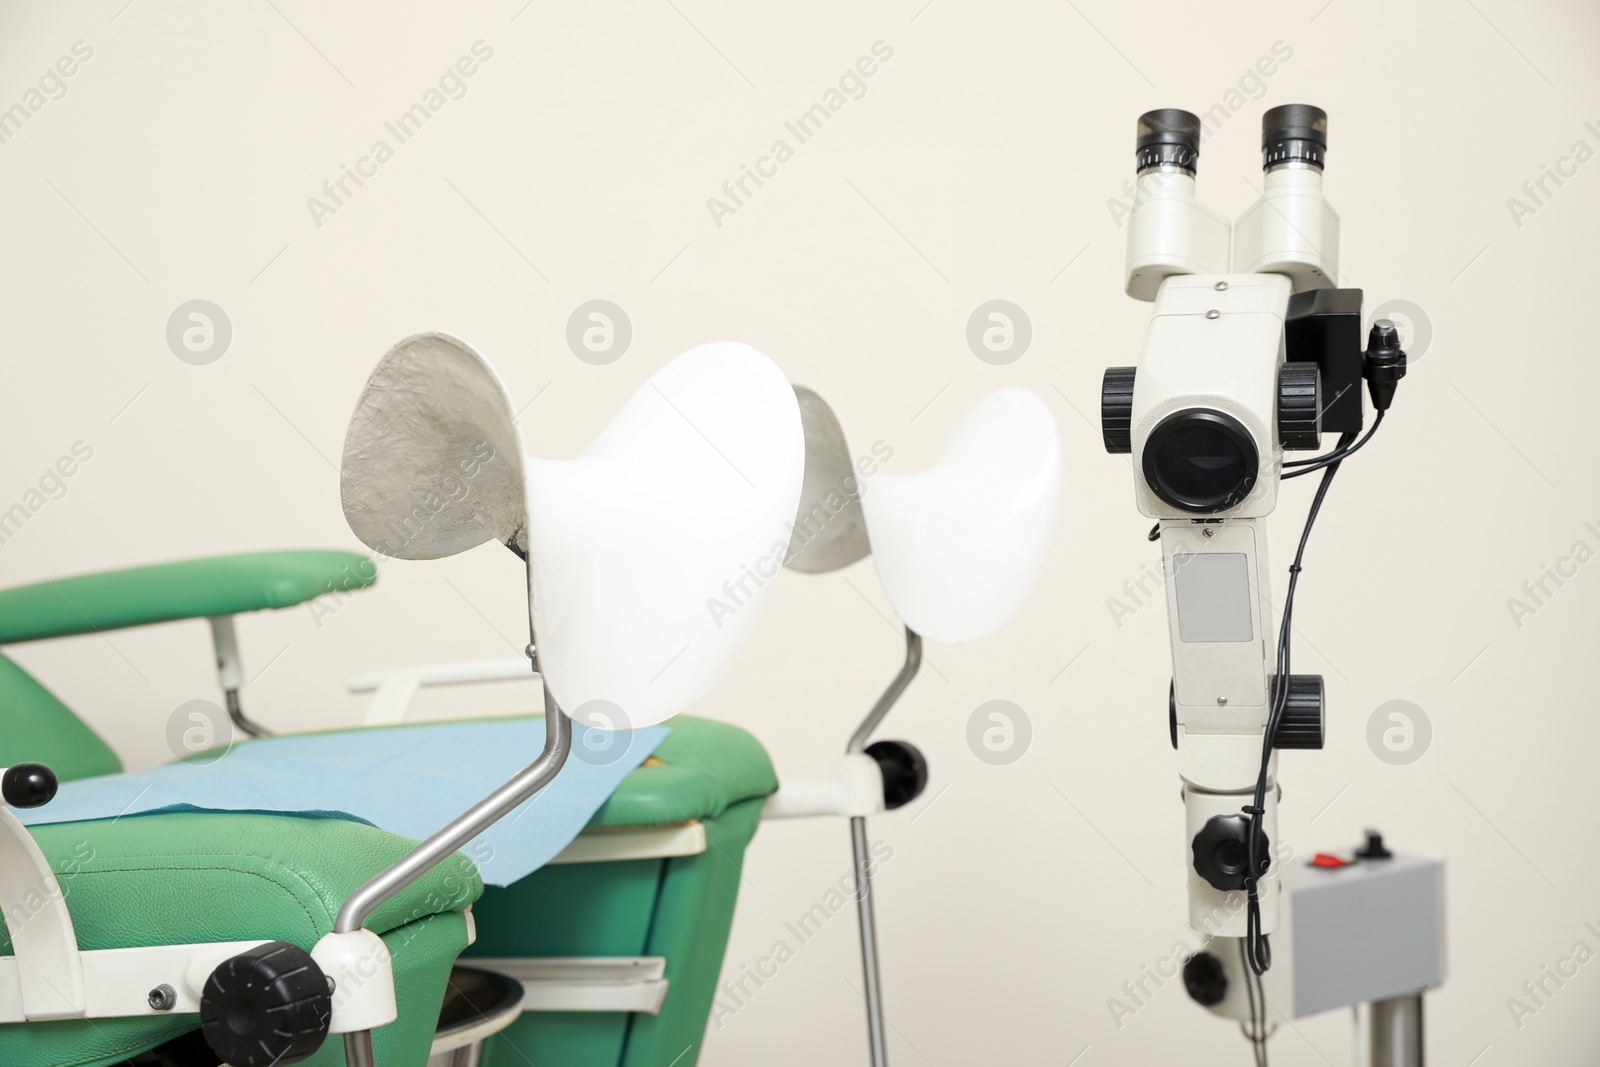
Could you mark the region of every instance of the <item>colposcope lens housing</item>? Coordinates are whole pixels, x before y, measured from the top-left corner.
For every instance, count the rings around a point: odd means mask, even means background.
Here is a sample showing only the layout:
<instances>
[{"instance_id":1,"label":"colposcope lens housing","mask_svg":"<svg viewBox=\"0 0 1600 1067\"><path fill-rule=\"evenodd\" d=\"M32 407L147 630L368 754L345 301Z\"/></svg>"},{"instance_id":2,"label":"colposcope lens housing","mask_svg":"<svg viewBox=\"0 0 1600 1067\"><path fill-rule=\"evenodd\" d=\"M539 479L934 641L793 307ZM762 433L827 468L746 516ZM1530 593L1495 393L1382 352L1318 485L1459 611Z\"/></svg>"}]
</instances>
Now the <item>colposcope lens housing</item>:
<instances>
[{"instance_id":1,"label":"colposcope lens housing","mask_svg":"<svg viewBox=\"0 0 1600 1067\"><path fill-rule=\"evenodd\" d=\"M1259 475L1259 453L1251 436L1242 424L1225 413L1203 407L1178 411L1161 420L1145 439L1141 460L1144 477L1151 490L1165 503L1184 511L1199 514L1213 514L1237 506L1249 494Z\"/></svg>"}]
</instances>

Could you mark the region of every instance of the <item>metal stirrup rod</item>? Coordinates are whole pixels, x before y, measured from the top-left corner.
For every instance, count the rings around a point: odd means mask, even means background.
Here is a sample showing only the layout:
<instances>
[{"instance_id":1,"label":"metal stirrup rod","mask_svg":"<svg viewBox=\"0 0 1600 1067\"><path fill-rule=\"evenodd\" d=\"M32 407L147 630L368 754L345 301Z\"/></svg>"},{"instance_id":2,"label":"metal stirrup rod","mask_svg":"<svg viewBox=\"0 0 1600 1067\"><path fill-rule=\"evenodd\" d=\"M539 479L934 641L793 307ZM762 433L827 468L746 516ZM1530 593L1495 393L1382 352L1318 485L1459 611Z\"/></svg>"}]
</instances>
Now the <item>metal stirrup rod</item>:
<instances>
[{"instance_id":1,"label":"metal stirrup rod","mask_svg":"<svg viewBox=\"0 0 1600 1067\"><path fill-rule=\"evenodd\" d=\"M544 691L546 734L544 748L537 760L349 896L335 919L334 933L349 933L360 929L373 911L545 787L561 769L570 753L572 741L572 720L561 711L546 684ZM371 1030L346 1033L345 1040L347 1067L375 1067Z\"/></svg>"},{"instance_id":2,"label":"metal stirrup rod","mask_svg":"<svg viewBox=\"0 0 1600 1067\"><path fill-rule=\"evenodd\" d=\"M871 1062L874 1067L887 1067L887 1051L882 1008L879 958L871 886L870 863L865 817L851 817L850 824L855 876ZM847 754L861 753L870 737L916 675L922 659L920 635L905 627L906 655L901 669L852 736L847 747Z\"/></svg>"}]
</instances>

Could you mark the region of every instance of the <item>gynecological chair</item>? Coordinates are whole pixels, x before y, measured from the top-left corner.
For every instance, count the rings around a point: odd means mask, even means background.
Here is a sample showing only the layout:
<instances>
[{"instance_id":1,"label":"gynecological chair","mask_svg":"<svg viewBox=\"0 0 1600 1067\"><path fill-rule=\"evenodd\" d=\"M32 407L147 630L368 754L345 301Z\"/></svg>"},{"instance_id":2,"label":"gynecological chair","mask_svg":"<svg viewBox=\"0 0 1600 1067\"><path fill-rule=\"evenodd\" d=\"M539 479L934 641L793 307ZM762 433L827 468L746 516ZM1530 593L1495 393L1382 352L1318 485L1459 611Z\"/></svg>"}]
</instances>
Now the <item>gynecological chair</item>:
<instances>
[{"instance_id":1,"label":"gynecological chair","mask_svg":"<svg viewBox=\"0 0 1600 1067\"><path fill-rule=\"evenodd\" d=\"M806 437L806 472L787 567L806 573L832 573L871 554L887 595L904 624L906 652L902 668L849 738L845 755L823 779L788 782L766 803L763 816L770 819L834 815L849 818L871 1063L883 1067L887 1059L866 818L913 801L928 783L928 767L915 746L899 741L868 742L919 670L924 637L940 643L962 643L987 637L1014 617L1038 580L1053 536L1061 494L1061 445L1054 421L1046 405L1031 391L1014 387L993 392L971 407L935 465L917 473L878 473L864 480L835 413L815 391L796 386Z\"/></svg>"},{"instance_id":2,"label":"gynecological chair","mask_svg":"<svg viewBox=\"0 0 1600 1067\"><path fill-rule=\"evenodd\" d=\"M702 607L709 590L766 546L794 509L803 469L803 442L793 393L771 362L743 345L705 345L670 363L635 395L584 455L572 461L527 460L499 379L467 346L441 335L421 335L395 346L369 381L347 442L344 485L346 513L359 536L397 556L437 559L495 538L526 560L533 660L544 692L546 749L527 768L420 846L359 822L236 812L182 812L65 823L26 830L0 807L0 891L9 939L0 961L0 1062L24 1066L211 1063L199 1041L221 1049L236 1067L289 1062L340 1063L338 1033L349 1065L415 1066L428 1057L453 958L473 938L472 906L483 886L458 849L554 779L571 750L573 718L601 731L646 726L679 712L721 673L759 614L760 600L721 627L712 626ZM56 700L9 662L0 663L0 716L54 725L40 734L1 731L12 768L0 777L8 804L47 803L55 776L29 759L55 758L75 774L112 769L113 758ZM325 574L280 561L279 582L251 583L272 570L233 562L213 564L238 579L228 596L145 585L154 606L84 611L84 633L101 621L209 616L292 601ZM538 920L555 926L580 918L593 902L552 893ZM702 517L692 531L664 530L650 521L688 501ZM439 494L474 462L473 491L456 500ZM742 788L770 793L755 767ZM49 636L49 624L7 636ZM27 595L48 602L42 586Z\"/></svg>"},{"instance_id":3,"label":"gynecological chair","mask_svg":"<svg viewBox=\"0 0 1600 1067\"><path fill-rule=\"evenodd\" d=\"M928 783L928 767L916 747L904 741L869 741L920 666L923 636L940 643L962 643L987 637L1014 617L1036 583L1053 536L1061 489L1061 448L1053 418L1040 398L1021 388L1001 389L981 399L963 418L939 460L923 472L862 474L870 465L853 454L835 413L815 391L795 386L805 435L805 475L796 516L780 533L785 567L804 573L832 573L871 555L890 600L905 623L906 657L901 670L847 742L845 756L822 777L787 781L772 795L770 763L759 763L763 793L753 789L757 776L746 777L737 840L717 847L737 860L760 819L839 816L850 819L870 1043L874 1065L886 1062L866 818L914 801ZM604 921L568 928L563 937L593 970L606 954L602 935L631 907L639 926L654 896L642 891L618 892L626 870L613 863L550 867L506 890L489 890L478 907L480 938L467 957L491 953L497 941L546 950L550 932L539 933L516 921L546 900L542 889L556 880L583 890L572 895L624 900ZM419 689L512 679L523 673L517 659L406 668L352 677L352 690L373 693L367 722L377 725L401 721ZM604 1037L627 1024L599 1005L628 1005L620 998L555 1017L541 1015L490 1041L491 1051L506 1043L571 1052L579 1035L590 1035L590 1049L606 1048ZM676 1004L632 1016L635 1031L676 1011L689 1016L678 1028L703 1026L722 953L721 942L697 946L679 956L700 964L694 999L674 988ZM630 796L630 788L647 781L648 767L627 779L604 811L608 818L651 798ZM656 807L659 817L688 814L696 800L692 794ZM728 913L719 904L701 936L725 938ZM720 590L718 605L740 608L750 582L733 597ZM560 1062L609 1063L614 1059L598 1053L592 1058L563 1057ZM686 917L669 912L663 929L682 928ZM731 903L732 883L711 898ZM527 977L532 960L515 972Z\"/></svg>"}]
</instances>

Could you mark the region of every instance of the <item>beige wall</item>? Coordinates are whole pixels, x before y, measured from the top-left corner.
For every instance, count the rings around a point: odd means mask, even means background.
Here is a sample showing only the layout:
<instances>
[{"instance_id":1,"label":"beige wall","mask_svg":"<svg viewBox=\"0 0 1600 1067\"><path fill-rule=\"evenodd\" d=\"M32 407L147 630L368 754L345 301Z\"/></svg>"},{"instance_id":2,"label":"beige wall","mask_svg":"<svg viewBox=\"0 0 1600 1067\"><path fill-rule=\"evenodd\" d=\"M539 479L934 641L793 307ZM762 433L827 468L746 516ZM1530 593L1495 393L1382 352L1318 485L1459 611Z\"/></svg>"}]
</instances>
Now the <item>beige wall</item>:
<instances>
[{"instance_id":1,"label":"beige wall","mask_svg":"<svg viewBox=\"0 0 1600 1067\"><path fill-rule=\"evenodd\" d=\"M1107 603L1154 561L1123 461L1103 454L1093 418L1102 367L1135 361L1149 309L1121 295L1122 236L1111 208L1131 175L1133 118L1151 106L1223 107L1201 162L1201 195L1230 217L1255 197L1259 112L1275 103L1313 101L1332 115L1327 191L1342 215L1346 283L1424 309L1433 333L1382 436L1340 476L1311 546L1299 606L1296 668L1326 675L1333 704L1327 750L1284 758L1283 836L1301 851L1344 846L1371 823L1399 847L1449 857L1450 980L1429 1002L1435 1064L1579 1064L1600 1058L1600 963L1587 963L1519 1026L1507 1002L1582 943L1600 950L1594 805L1600 563L1587 562L1519 620L1507 601L1580 542L1600 550L1595 456L1594 248L1600 241L1600 162L1588 162L1515 214L1507 201L1582 143L1600 150L1596 11L1583 3L1189 3L713 5L709 3L422 5L108 3L8 6L0 14L0 106L11 106L80 40L93 53L0 149L5 321L0 508L16 503L79 440L94 454L0 551L5 584L205 553L355 542L340 516L334 463L360 382L389 343L423 328L456 332L497 362L541 454L573 455L640 381L682 348L716 337L750 341L831 400L857 442L889 441L895 470L917 470L976 396L1006 383L1033 387L1056 412L1069 459L1064 520L1039 591L1004 633L973 647L937 647L890 725L931 757L937 799L872 824L895 851L880 879L893 1056L901 1064L1247 1062L1243 1039L1168 984L1118 1025L1107 1002L1179 940L1183 913L1181 812L1165 721L1166 623L1158 606L1115 621ZM387 564L378 587L319 622L305 608L243 622L251 711L282 730L354 722L361 705L341 690L346 672L436 659L507 656L524 641L516 562L489 548L442 564ZM900 642L870 563L825 578L784 574L745 654L700 709L756 731L785 775L823 767L897 665ZM166 718L185 700L216 697L200 623L15 649L137 768L166 759ZM843 913L707 1037L706 1065L864 1063L853 921ZM844 825L765 826L751 852L727 972L758 961L849 866ZM595 297L623 306L635 332L625 357L603 368L577 360L564 342L570 312ZM1032 347L1008 367L980 362L964 340L971 310L996 297L1018 303L1032 320ZM1382 763L1366 744L1368 716L1391 699L1415 702L1432 720L1432 750L1408 767ZM967 749L968 716L991 698L1025 708L1034 740L1019 763L991 767ZM172 310L197 297L225 308L234 338L212 365L181 363L164 340ZM1272 1042L1279 1067L1349 1062L1347 1017L1310 1019ZM807 144L784 130L880 40L893 53ZM384 130L480 40L493 54L407 143ZM794 155L720 226L705 202L783 137ZM315 220L306 202L383 137L395 151L343 205ZM1311 489L1296 482L1273 521L1279 573ZM518 706L514 690L432 702L439 714ZM1257 83L1245 76L1275 48L1293 53Z\"/></svg>"}]
</instances>

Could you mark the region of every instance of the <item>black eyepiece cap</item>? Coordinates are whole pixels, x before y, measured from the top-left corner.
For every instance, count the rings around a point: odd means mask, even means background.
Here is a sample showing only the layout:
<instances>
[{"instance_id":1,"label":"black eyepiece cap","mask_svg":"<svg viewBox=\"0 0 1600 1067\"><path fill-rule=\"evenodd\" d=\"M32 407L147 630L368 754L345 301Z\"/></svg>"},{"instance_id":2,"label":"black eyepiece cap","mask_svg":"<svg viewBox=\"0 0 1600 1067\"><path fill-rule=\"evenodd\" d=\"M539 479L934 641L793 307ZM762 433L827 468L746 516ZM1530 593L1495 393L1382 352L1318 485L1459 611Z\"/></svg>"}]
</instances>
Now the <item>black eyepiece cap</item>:
<instances>
[{"instance_id":1,"label":"black eyepiece cap","mask_svg":"<svg viewBox=\"0 0 1600 1067\"><path fill-rule=\"evenodd\" d=\"M1136 144L1137 172L1142 173L1146 170L1164 166L1175 167L1193 175L1195 171L1202 131L1199 118L1191 112L1173 107L1146 112L1138 119Z\"/></svg>"},{"instance_id":2,"label":"black eyepiece cap","mask_svg":"<svg viewBox=\"0 0 1600 1067\"><path fill-rule=\"evenodd\" d=\"M1262 140L1263 164L1266 169L1289 162L1300 162L1321 168L1327 149L1327 114L1320 108L1306 104L1286 104L1269 109L1262 117Z\"/></svg>"}]
</instances>

